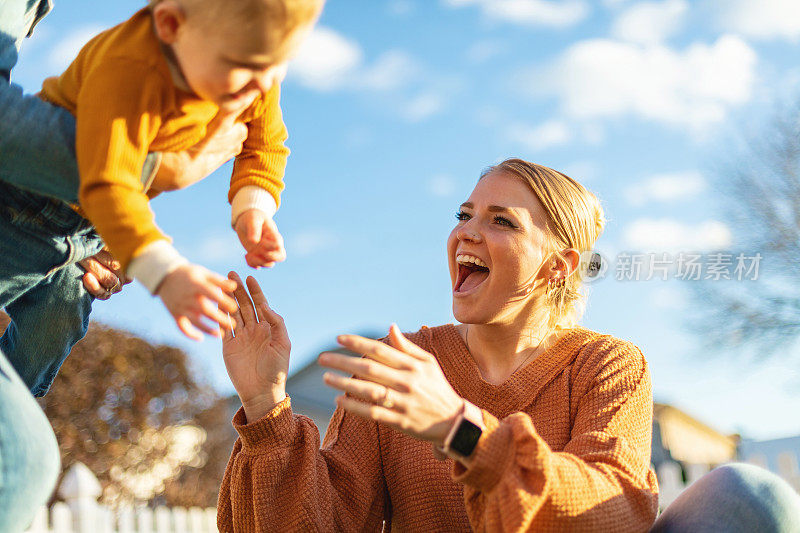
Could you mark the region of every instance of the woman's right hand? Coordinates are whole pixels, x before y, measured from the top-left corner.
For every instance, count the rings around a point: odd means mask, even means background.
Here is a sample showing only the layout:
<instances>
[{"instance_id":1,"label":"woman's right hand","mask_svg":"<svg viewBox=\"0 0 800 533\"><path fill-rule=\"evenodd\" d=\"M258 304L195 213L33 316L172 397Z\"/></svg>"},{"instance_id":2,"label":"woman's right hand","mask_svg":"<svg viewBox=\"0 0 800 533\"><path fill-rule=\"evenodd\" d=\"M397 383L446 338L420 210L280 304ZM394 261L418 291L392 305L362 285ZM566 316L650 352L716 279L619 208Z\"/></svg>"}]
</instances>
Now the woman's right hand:
<instances>
[{"instance_id":1,"label":"woman's right hand","mask_svg":"<svg viewBox=\"0 0 800 533\"><path fill-rule=\"evenodd\" d=\"M228 374L241 400L248 422L253 422L263 417L278 403L286 397L285 388L288 371L291 345L283 319L269 307L260 286L252 276L247 277L247 287L250 297L238 275L233 271L227 276L237 284L234 294L240 309L231 315L235 321L234 332L225 331L223 338L223 356Z\"/></svg>"}]
</instances>

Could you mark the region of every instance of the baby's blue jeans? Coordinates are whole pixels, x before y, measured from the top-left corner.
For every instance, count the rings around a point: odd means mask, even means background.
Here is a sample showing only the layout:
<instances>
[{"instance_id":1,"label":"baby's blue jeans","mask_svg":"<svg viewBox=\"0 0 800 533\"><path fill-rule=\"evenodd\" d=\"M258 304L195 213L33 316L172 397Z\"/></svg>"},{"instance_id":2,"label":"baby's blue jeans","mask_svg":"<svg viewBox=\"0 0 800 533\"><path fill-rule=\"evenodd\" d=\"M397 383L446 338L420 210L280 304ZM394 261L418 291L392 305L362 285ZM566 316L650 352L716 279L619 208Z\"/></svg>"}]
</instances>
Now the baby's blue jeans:
<instances>
[{"instance_id":1,"label":"baby's blue jeans","mask_svg":"<svg viewBox=\"0 0 800 533\"><path fill-rule=\"evenodd\" d=\"M12 321L0 339L0 348L34 396L43 396L48 390L58 370L74 344L85 335L93 298L85 289L82 282L83 270L78 266L78 262L99 252L104 245L91 224L63 202L25 191L0 181L0 298L0 307L4 307Z\"/></svg>"}]
</instances>

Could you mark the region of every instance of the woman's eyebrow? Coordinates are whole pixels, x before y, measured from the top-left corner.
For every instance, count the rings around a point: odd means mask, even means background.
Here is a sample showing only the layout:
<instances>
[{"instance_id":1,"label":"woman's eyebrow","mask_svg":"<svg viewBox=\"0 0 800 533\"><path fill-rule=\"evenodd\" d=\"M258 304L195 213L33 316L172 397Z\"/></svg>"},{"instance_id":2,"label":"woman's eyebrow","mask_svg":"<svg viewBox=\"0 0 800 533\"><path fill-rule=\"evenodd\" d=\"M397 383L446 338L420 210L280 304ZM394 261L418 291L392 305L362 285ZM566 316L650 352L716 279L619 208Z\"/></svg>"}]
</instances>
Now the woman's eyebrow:
<instances>
[{"instance_id":1,"label":"woman's eyebrow","mask_svg":"<svg viewBox=\"0 0 800 533\"><path fill-rule=\"evenodd\" d=\"M474 207L474 204L470 202L463 202L460 207L465 207L471 209L475 208Z\"/></svg>"},{"instance_id":2,"label":"woman's eyebrow","mask_svg":"<svg viewBox=\"0 0 800 533\"><path fill-rule=\"evenodd\" d=\"M514 211L510 208L502 206L493 205L489 205L491 206L488 206L487 210L491 212L501 212L514 214Z\"/></svg>"}]
</instances>

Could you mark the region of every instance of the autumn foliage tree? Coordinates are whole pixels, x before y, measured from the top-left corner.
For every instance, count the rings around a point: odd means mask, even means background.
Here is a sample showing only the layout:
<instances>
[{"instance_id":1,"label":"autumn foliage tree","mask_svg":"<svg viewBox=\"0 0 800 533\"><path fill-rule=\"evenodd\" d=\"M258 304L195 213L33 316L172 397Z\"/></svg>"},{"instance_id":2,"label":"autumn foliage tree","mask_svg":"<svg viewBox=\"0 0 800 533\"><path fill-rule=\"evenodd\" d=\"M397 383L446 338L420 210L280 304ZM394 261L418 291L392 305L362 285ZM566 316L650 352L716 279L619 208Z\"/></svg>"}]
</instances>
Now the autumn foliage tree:
<instances>
[{"instance_id":1,"label":"autumn foliage tree","mask_svg":"<svg viewBox=\"0 0 800 533\"><path fill-rule=\"evenodd\" d=\"M103 486L102 501L112 505L124 503L158 503L183 506L215 506L219 485L235 436L232 430L227 402L216 394L190 365L187 354L178 348L150 343L129 333L93 323L86 337L74 347L49 392L40 402L52 425L59 443L64 471L76 461L84 462L95 474ZM7 317L1 316L0 329L4 328Z\"/></svg>"}]
</instances>

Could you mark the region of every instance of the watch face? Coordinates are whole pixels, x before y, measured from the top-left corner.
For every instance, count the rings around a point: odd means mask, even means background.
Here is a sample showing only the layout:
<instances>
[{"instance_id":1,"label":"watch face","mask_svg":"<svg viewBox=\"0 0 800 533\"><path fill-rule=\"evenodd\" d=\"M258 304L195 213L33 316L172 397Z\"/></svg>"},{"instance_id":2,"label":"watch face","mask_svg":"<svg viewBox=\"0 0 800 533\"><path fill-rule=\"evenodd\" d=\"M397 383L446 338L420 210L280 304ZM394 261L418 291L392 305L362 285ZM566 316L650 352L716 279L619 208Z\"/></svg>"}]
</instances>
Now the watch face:
<instances>
[{"instance_id":1,"label":"watch face","mask_svg":"<svg viewBox=\"0 0 800 533\"><path fill-rule=\"evenodd\" d=\"M449 447L465 457L470 455L477 444L482 432L481 428L468 420L462 419Z\"/></svg>"}]
</instances>

